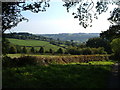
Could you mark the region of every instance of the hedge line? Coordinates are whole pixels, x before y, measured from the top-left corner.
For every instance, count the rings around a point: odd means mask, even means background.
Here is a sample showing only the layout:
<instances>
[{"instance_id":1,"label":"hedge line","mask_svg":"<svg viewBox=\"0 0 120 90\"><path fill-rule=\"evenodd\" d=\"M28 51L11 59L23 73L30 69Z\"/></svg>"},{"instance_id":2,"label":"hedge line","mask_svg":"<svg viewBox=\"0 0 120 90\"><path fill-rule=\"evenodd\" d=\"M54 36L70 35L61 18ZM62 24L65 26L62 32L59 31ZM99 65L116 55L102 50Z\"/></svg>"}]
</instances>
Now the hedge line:
<instances>
[{"instance_id":1,"label":"hedge line","mask_svg":"<svg viewBox=\"0 0 120 90\"><path fill-rule=\"evenodd\" d=\"M86 63L90 61L98 61L109 60L109 56L105 55L82 55L78 56L62 56L48 57L38 57L40 56L36 57L36 60L39 65L40 64L44 65L49 64L63 64L76 63L86 62Z\"/></svg>"},{"instance_id":2,"label":"hedge line","mask_svg":"<svg viewBox=\"0 0 120 90\"><path fill-rule=\"evenodd\" d=\"M24 56L17 58L13 58L13 59L9 57L4 57L3 60L2 64L3 62L3 67L7 67L11 66L11 67L15 66L16 68L16 66L20 67L18 66L33 65L42 65L57 64L62 64L77 63L86 62L86 63L90 61L98 61L109 60L109 56L107 55L79 55L77 56L50 56L46 57L42 56Z\"/></svg>"}]
</instances>

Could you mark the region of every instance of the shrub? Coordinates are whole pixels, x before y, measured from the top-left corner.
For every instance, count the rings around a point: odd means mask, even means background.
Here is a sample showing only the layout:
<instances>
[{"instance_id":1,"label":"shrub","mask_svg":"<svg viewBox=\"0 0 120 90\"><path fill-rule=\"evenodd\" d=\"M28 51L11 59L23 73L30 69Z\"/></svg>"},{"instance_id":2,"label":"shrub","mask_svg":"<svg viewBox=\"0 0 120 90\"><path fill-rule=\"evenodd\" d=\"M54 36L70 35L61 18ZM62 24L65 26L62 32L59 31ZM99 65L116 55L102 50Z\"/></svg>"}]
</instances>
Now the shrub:
<instances>
[{"instance_id":1,"label":"shrub","mask_svg":"<svg viewBox=\"0 0 120 90\"><path fill-rule=\"evenodd\" d=\"M15 46L11 46L9 49L9 53L13 54L17 53L17 50Z\"/></svg>"},{"instance_id":2,"label":"shrub","mask_svg":"<svg viewBox=\"0 0 120 90\"><path fill-rule=\"evenodd\" d=\"M88 48L90 47L86 48L81 48L71 47L67 49L67 52L73 55L85 55L98 54L106 54L108 52L105 52L103 47L95 48Z\"/></svg>"},{"instance_id":3,"label":"shrub","mask_svg":"<svg viewBox=\"0 0 120 90\"><path fill-rule=\"evenodd\" d=\"M83 48L82 51L83 56L84 55L88 55L92 54L91 49L89 48Z\"/></svg>"},{"instance_id":4,"label":"shrub","mask_svg":"<svg viewBox=\"0 0 120 90\"><path fill-rule=\"evenodd\" d=\"M58 54L63 54L64 53L62 48L59 48L57 51Z\"/></svg>"},{"instance_id":5,"label":"shrub","mask_svg":"<svg viewBox=\"0 0 120 90\"><path fill-rule=\"evenodd\" d=\"M53 51L50 47L49 52L49 53L53 54Z\"/></svg>"},{"instance_id":6,"label":"shrub","mask_svg":"<svg viewBox=\"0 0 120 90\"><path fill-rule=\"evenodd\" d=\"M27 52L27 50L25 46L24 46L22 50L23 51L21 52L26 54Z\"/></svg>"},{"instance_id":7,"label":"shrub","mask_svg":"<svg viewBox=\"0 0 120 90\"><path fill-rule=\"evenodd\" d=\"M35 53L35 51L34 47L31 47L31 51L30 49L31 53Z\"/></svg>"},{"instance_id":8,"label":"shrub","mask_svg":"<svg viewBox=\"0 0 120 90\"><path fill-rule=\"evenodd\" d=\"M44 49L45 48L41 47L40 46L39 53L43 54L44 53Z\"/></svg>"},{"instance_id":9,"label":"shrub","mask_svg":"<svg viewBox=\"0 0 120 90\"><path fill-rule=\"evenodd\" d=\"M17 53L21 53L22 51L21 47L17 45L16 44Z\"/></svg>"},{"instance_id":10,"label":"shrub","mask_svg":"<svg viewBox=\"0 0 120 90\"><path fill-rule=\"evenodd\" d=\"M114 59L120 59L120 38L115 38L117 39L113 39L111 43L112 51L114 52L114 56L117 57Z\"/></svg>"},{"instance_id":11,"label":"shrub","mask_svg":"<svg viewBox=\"0 0 120 90\"><path fill-rule=\"evenodd\" d=\"M30 56L23 56L19 58L13 58L13 59L7 56L5 56L4 58L3 56L2 65L3 63L3 67L19 67L29 65L37 65L37 61L36 57Z\"/></svg>"},{"instance_id":12,"label":"shrub","mask_svg":"<svg viewBox=\"0 0 120 90\"><path fill-rule=\"evenodd\" d=\"M9 67L16 66L14 64L16 63L13 63L13 62L12 58L8 57L9 56L4 56L2 59L2 67Z\"/></svg>"}]
</instances>

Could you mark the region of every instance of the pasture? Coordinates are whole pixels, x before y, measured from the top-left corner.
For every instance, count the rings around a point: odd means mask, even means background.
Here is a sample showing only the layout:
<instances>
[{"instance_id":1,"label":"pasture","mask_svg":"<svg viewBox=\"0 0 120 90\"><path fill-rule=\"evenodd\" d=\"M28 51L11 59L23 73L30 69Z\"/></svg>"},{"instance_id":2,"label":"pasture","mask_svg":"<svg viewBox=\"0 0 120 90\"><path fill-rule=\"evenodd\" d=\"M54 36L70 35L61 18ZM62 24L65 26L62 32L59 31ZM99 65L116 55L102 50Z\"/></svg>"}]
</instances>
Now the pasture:
<instances>
[{"instance_id":1,"label":"pasture","mask_svg":"<svg viewBox=\"0 0 120 90\"><path fill-rule=\"evenodd\" d=\"M73 55L65 56L53 55L55 56L49 55L29 55L29 57L26 53L26 55L14 54L9 54L7 55L13 58L13 59L11 59L15 65L16 62L18 66L10 66L4 67L4 63L3 66L3 88L45 88L106 88L107 86L108 81L109 77L108 77L112 68L111 67L115 62L109 60L98 60L99 59L105 55L99 55L99 58L98 55ZM83 60L87 60L90 59L85 57L95 57L97 58L92 61L87 62L78 62L78 57L79 58L81 58L81 57L85 59ZM33 64L36 57L38 61L46 61L46 64L41 64L38 62L40 64L34 65ZM29 61L32 61L31 64L29 64ZM14 65L9 63L8 63L8 65ZM15 57L17 59L14 59ZM93 61L95 60L99 61ZM81 59L79 60L80 61ZM61 61L62 60L64 61Z\"/></svg>"},{"instance_id":2,"label":"pasture","mask_svg":"<svg viewBox=\"0 0 120 90\"><path fill-rule=\"evenodd\" d=\"M60 48L62 48L64 51L64 48L54 45L50 44L49 42L37 40L28 40L14 39L8 38L8 40L9 40L11 44L16 45L22 46L26 46L28 51L32 48L30 47L34 47L36 51L37 49L37 51L41 48L39 47L44 47L45 51L49 51L49 49L54 49L52 50L56 51Z\"/></svg>"},{"instance_id":3,"label":"pasture","mask_svg":"<svg viewBox=\"0 0 120 90\"><path fill-rule=\"evenodd\" d=\"M40 66L31 66L7 68L3 69L3 88L39 88L106 88L107 86L108 77L111 70L111 65L114 63L110 62L97 62L98 63L92 62L95 64L91 65L87 65L73 64L68 64L64 65L60 64L58 65ZM105 65L103 64L105 63Z\"/></svg>"}]
</instances>

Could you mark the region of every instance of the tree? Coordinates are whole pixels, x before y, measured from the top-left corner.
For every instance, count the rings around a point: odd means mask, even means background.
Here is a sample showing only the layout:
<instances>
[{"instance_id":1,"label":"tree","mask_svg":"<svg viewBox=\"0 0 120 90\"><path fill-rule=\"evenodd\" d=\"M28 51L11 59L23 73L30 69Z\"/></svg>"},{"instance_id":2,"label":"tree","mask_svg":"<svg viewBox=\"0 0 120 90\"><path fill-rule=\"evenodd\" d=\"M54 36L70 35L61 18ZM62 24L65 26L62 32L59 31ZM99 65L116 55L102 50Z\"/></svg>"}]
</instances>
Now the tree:
<instances>
[{"instance_id":1,"label":"tree","mask_svg":"<svg viewBox=\"0 0 120 90\"><path fill-rule=\"evenodd\" d=\"M29 21L28 20L28 19L23 16L22 17L21 11L25 11L29 10L34 13L38 13L40 11L44 12L45 10L46 12L46 7L49 7L50 6L48 2L49 1L44 1L44 0L37 2L35 2L33 3L29 1L27 4L27 0L24 1L26 2L19 2L21 1L17 2L2 2L2 33L3 33L7 30L12 28L13 27L17 26L18 24L19 23L25 20ZM45 3L44 4L44 5L41 4Z\"/></svg>"},{"instance_id":2,"label":"tree","mask_svg":"<svg viewBox=\"0 0 120 90\"><path fill-rule=\"evenodd\" d=\"M39 53L43 54L44 53L44 49L45 48L41 47L40 46Z\"/></svg>"},{"instance_id":3,"label":"tree","mask_svg":"<svg viewBox=\"0 0 120 90\"><path fill-rule=\"evenodd\" d=\"M22 50L22 52L26 54L27 52L27 50L25 46L24 46Z\"/></svg>"},{"instance_id":4,"label":"tree","mask_svg":"<svg viewBox=\"0 0 120 90\"><path fill-rule=\"evenodd\" d=\"M10 52L9 51L10 44L9 40L3 37L2 40L2 54L5 55Z\"/></svg>"},{"instance_id":5,"label":"tree","mask_svg":"<svg viewBox=\"0 0 120 90\"><path fill-rule=\"evenodd\" d=\"M29 21L27 20L29 19L26 19L23 15L22 17L21 11L26 11L28 10L34 13L37 13L41 11L43 12L47 10L45 9L50 6L49 1L51 0L42 0L34 2L27 2L27 0L24 0L24 2L2 2L2 32L4 32L4 31L12 28L13 27L17 26L19 22L21 22L25 20ZM91 27L93 25L89 24L92 23L93 19L94 18L98 19L97 15L102 14L102 13L107 11L109 4L114 4L119 6L119 0L89 0L85 1L87 0L62 0L65 4L62 6L66 7L68 12L69 12L70 8L72 8L74 6L79 5L79 7L76 7L77 12L73 12L72 15L74 15L74 18L78 18L80 22L79 24L83 26L85 28L89 26ZM119 7L118 9L117 7L112 13L110 18L109 19L109 20L117 22L118 21L120 21L119 15L120 11ZM97 11L94 11L95 10Z\"/></svg>"},{"instance_id":6,"label":"tree","mask_svg":"<svg viewBox=\"0 0 120 90\"><path fill-rule=\"evenodd\" d=\"M104 47L105 51L108 51L106 52L111 53L111 48L109 42L108 42L104 39L98 37L96 38L90 38L86 43L87 48L88 47L95 48Z\"/></svg>"},{"instance_id":7,"label":"tree","mask_svg":"<svg viewBox=\"0 0 120 90\"><path fill-rule=\"evenodd\" d=\"M110 42L112 49L112 50L114 53L117 59L120 59L120 38L115 38L117 39L113 39L111 43Z\"/></svg>"},{"instance_id":8,"label":"tree","mask_svg":"<svg viewBox=\"0 0 120 90\"><path fill-rule=\"evenodd\" d=\"M21 12L23 11L27 11L28 10L34 13L37 13L41 11L42 12L46 11L46 8L51 6L50 5L49 2L51 0L39 0L41 1L37 0L36 2L33 2L33 0L20 0L18 3L17 0L15 0L16 2L2 2L2 33L2 35L5 31L17 26L20 22L24 21L28 21L28 19L23 16L22 16ZM64 5L62 6L66 7L66 8L69 13L70 8L72 8L74 6L79 5L79 7L76 7L77 12L73 12L72 15L74 15L74 18L78 18L79 22L80 20L79 24L83 26L85 28L89 26L91 27L93 25L91 24L94 18L96 18L97 19L99 14L103 14L102 13L107 11L109 4L114 4L119 6L120 4L119 0L89 0L85 1L87 0L62 0L64 3ZM111 12L111 16L108 20L112 22L116 22L118 25L120 22L120 8L118 8L120 7L116 8L112 11ZM6 53L4 52L8 50L3 50L3 53ZM4 44L2 48L5 49ZM1 5L0 3L0 7L1 9ZM22 2L23 1L25 2Z\"/></svg>"},{"instance_id":9,"label":"tree","mask_svg":"<svg viewBox=\"0 0 120 90\"><path fill-rule=\"evenodd\" d=\"M88 26L92 27L92 26L91 22L92 23L94 18L97 19L98 19L98 15L102 14L102 13L107 11L108 9L109 4L114 5L114 4L119 6L118 7L119 8L115 8L113 12L111 10L111 14L112 13L110 18L108 20L112 22L117 22L117 23L119 22L120 24L120 16L119 18L120 14L120 9L119 7L120 3L119 0L73 0L67 1L69 0L64 0L65 4L63 6L67 8L67 12L69 12L69 9L76 6L77 5L79 5L78 9L77 7L77 12L73 12L72 15L74 15L74 18L78 18L80 22L79 24L83 26L85 28L89 27Z\"/></svg>"},{"instance_id":10,"label":"tree","mask_svg":"<svg viewBox=\"0 0 120 90\"><path fill-rule=\"evenodd\" d=\"M53 54L53 51L50 47L49 52L49 53Z\"/></svg>"},{"instance_id":11,"label":"tree","mask_svg":"<svg viewBox=\"0 0 120 90\"><path fill-rule=\"evenodd\" d=\"M58 54L63 54L64 53L62 48L59 48L57 51Z\"/></svg>"},{"instance_id":12,"label":"tree","mask_svg":"<svg viewBox=\"0 0 120 90\"><path fill-rule=\"evenodd\" d=\"M113 39L118 38L120 38L120 25L113 25L111 26L110 26L108 30L101 33L100 32L100 37L104 39L109 41L110 43Z\"/></svg>"},{"instance_id":13,"label":"tree","mask_svg":"<svg viewBox=\"0 0 120 90\"><path fill-rule=\"evenodd\" d=\"M21 46L16 46L17 52L17 53L21 53L22 51Z\"/></svg>"},{"instance_id":14,"label":"tree","mask_svg":"<svg viewBox=\"0 0 120 90\"><path fill-rule=\"evenodd\" d=\"M9 53L13 54L17 53L17 50L15 46L11 46L9 50Z\"/></svg>"},{"instance_id":15,"label":"tree","mask_svg":"<svg viewBox=\"0 0 120 90\"><path fill-rule=\"evenodd\" d=\"M31 51L30 49L31 53L35 53L34 47L31 47Z\"/></svg>"},{"instance_id":16,"label":"tree","mask_svg":"<svg viewBox=\"0 0 120 90\"><path fill-rule=\"evenodd\" d=\"M82 50L82 54L85 55L91 55L92 53L91 49L89 48L83 48Z\"/></svg>"}]
</instances>

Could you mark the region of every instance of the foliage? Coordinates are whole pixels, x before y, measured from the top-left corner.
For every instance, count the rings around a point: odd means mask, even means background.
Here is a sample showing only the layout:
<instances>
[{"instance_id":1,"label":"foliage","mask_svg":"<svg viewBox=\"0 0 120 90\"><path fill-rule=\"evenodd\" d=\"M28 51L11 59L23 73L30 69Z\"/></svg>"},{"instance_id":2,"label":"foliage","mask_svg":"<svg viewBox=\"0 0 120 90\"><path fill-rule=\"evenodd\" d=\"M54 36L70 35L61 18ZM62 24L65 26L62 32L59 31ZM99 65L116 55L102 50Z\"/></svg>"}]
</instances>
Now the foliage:
<instances>
[{"instance_id":1,"label":"foliage","mask_svg":"<svg viewBox=\"0 0 120 90\"><path fill-rule=\"evenodd\" d=\"M24 2L2 2L2 8L3 6L2 11L2 27L3 25L2 30L3 34L7 29L11 29L13 27L17 26L19 22L26 20L28 21L28 19L26 19L26 18L22 16L21 11L24 11L29 10L35 13L39 13L37 12L42 11L42 12L46 11L46 7L49 7L50 6L48 2L46 0L45 2L43 1L39 2L33 2L35 3L28 2L30 3ZM44 3L44 5L40 5L43 3Z\"/></svg>"},{"instance_id":2,"label":"foliage","mask_svg":"<svg viewBox=\"0 0 120 90\"><path fill-rule=\"evenodd\" d=\"M49 53L53 54L54 53L52 49L50 47L49 52Z\"/></svg>"},{"instance_id":3,"label":"foliage","mask_svg":"<svg viewBox=\"0 0 120 90\"><path fill-rule=\"evenodd\" d=\"M31 47L31 53L35 53L34 47Z\"/></svg>"},{"instance_id":4,"label":"foliage","mask_svg":"<svg viewBox=\"0 0 120 90\"><path fill-rule=\"evenodd\" d=\"M26 55L24 56L18 57L11 59L10 58L11 64L12 65L13 64L14 66L14 63L17 67L17 65L20 66L22 66L23 62L25 66L26 64L27 66L27 61L28 63L28 64L33 62L33 64L36 63L38 65L44 65L59 64L63 64L78 63L84 63L92 61L100 61L109 60L109 56L107 55L77 55L69 56L71 55L63 56L50 56L52 55L48 56L44 56L46 55L40 56L36 56L38 55L30 56ZM27 60L31 59L30 60L30 61ZM18 64L15 63L20 63ZM7 65L6 63L5 65ZM12 67L11 65L10 67Z\"/></svg>"},{"instance_id":5,"label":"foliage","mask_svg":"<svg viewBox=\"0 0 120 90\"><path fill-rule=\"evenodd\" d=\"M28 10L34 13L37 13L41 11L43 12L46 11L46 8L51 6L50 5L49 2L51 0L44 0L33 2L27 2L27 0L23 1L25 2L3 2L2 5L3 6L2 11L2 32L3 32L8 29L12 29L10 28L17 26L19 22L26 20L28 21L28 19L26 19L23 15L22 17L21 11L26 11ZM69 9L74 6L79 5L79 7L77 7L77 12L73 12L74 18L78 18L80 22L79 24L83 26L85 28L89 26L91 27L93 25L89 24L92 23L93 19L95 18L97 19L98 17L96 16L102 13L107 11L109 3L110 5L114 4L119 5L119 1L118 0L114 1L111 0L111 1L106 0L94 2L93 0L85 1L87 0L76 1L72 1L64 0L62 1L66 3L62 6L66 7L68 12L69 12ZM119 10L120 12L119 8L115 8L113 12L112 13L111 18L110 16L109 20L114 21L116 22L120 20L119 17ZM97 10L94 13L93 9Z\"/></svg>"},{"instance_id":6,"label":"foliage","mask_svg":"<svg viewBox=\"0 0 120 90\"><path fill-rule=\"evenodd\" d=\"M86 43L87 48L88 47L95 48L104 47L105 51L108 51L106 52L111 53L111 48L109 42L106 40L98 37L96 38L90 38Z\"/></svg>"},{"instance_id":7,"label":"foliage","mask_svg":"<svg viewBox=\"0 0 120 90\"><path fill-rule=\"evenodd\" d=\"M90 48L88 47L84 48L70 47L67 49L67 52L73 55L85 55L98 54L104 54L108 53L103 50L105 49L101 47L97 48Z\"/></svg>"},{"instance_id":8,"label":"foliage","mask_svg":"<svg viewBox=\"0 0 120 90\"><path fill-rule=\"evenodd\" d=\"M45 48L41 47L40 46L39 53L43 54L44 53L44 49Z\"/></svg>"},{"instance_id":9,"label":"foliage","mask_svg":"<svg viewBox=\"0 0 120 90\"><path fill-rule=\"evenodd\" d=\"M7 68L3 68L2 74L3 74L2 79L3 83L2 81L3 90L5 88L47 88L45 87L50 88L106 88L107 84L108 76L111 69L110 66L106 65L95 65L97 64L91 65L86 65L68 64L66 65L59 65L41 66L31 66L21 67Z\"/></svg>"},{"instance_id":10,"label":"foliage","mask_svg":"<svg viewBox=\"0 0 120 90\"><path fill-rule=\"evenodd\" d=\"M3 37L2 40L2 54L4 55L10 52L9 51L10 44L9 40Z\"/></svg>"},{"instance_id":11,"label":"foliage","mask_svg":"<svg viewBox=\"0 0 120 90\"><path fill-rule=\"evenodd\" d=\"M76 1L70 0L72 1L64 0L65 3L66 4L62 5L66 7L68 12L69 12L69 9L73 7L78 6L77 9L76 7L77 12L73 12L72 15L74 15L74 18L78 18L79 22L80 22L79 24L83 26L85 28L89 27L88 26L92 27L92 24L91 24L93 20L94 19L98 19L98 15L102 14L102 13L107 11L108 9L109 4L114 5L112 4L119 5L120 1L119 3L119 0L114 1L112 0L101 0L103 1L99 0L101 1L97 0L98 1L94 0L95 1L91 0L89 0L85 1L87 0ZM113 12L112 13L111 18L110 16L109 20L117 22L118 21L120 21L119 16L119 11L120 11L118 7L116 10L115 8Z\"/></svg>"},{"instance_id":12,"label":"foliage","mask_svg":"<svg viewBox=\"0 0 120 90\"><path fill-rule=\"evenodd\" d=\"M7 56L3 57L2 63L3 67L19 67L29 65L36 65L37 64L36 59L35 57L29 56L22 56L18 58L13 58L13 59Z\"/></svg>"},{"instance_id":13,"label":"foliage","mask_svg":"<svg viewBox=\"0 0 120 90\"><path fill-rule=\"evenodd\" d=\"M17 53L22 53L22 48L18 45L16 45Z\"/></svg>"},{"instance_id":14,"label":"foliage","mask_svg":"<svg viewBox=\"0 0 120 90\"><path fill-rule=\"evenodd\" d=\"M17 24L23 20L26 20L21 14L20 12L22 11L18 8L19 4L18 2L2 2L2 32L3 32L8 29L12 29L10 28L17 26Z\"/></svg>"},{"instance_id":15,"label":"foliage","mask_svg":"<svg viewBox=\"0 0 120 90\"><path fill-rule=\"evenodd\" d=\"M112 40L116 38L120 38L120 25L113 25L111 26L110 26L108 30L101 33L100 32L100 37L111 42Z\"/></svg>"},{"instance_id":16,"label":"foliage","mask_svg":"<svg viewBox=\"0 0 120 90\"><path fill-rule=\"evenodd\" d=\"M21 52L26 54L27 52L27 50L25 46L24 46L22 50L23 51Z\"/></svg>"},{"instance_id":17,"label":"foliage","mask_svg":"<svg viewBox=\"0 0 120 90\"><path fill-rule=\"evenodd\" d=\"M113 39L111 43L111 46L114 53L115 53L116 59L120 59L120 38L115 38L117 39Z\"/></svg>"},{"instance_id":18,"label":"foliage","mask_svg":"<svg viewBox=\"0 0 120 90\"><path fill-rule=\"evenodd\" d=\"M110 20L112 24L113 23L114 25L114 23L118 25L120 24L120 8L119 7L115 7L117 8L113 8L115 9L113 10L110 18L107 19ZM118 6L120 2L118 2L117 4Z\"/></svg>"},{"instance_id":19,"label":"foliage","mask_svg":"<svg viewBox=\"0 0 120 90\"><path fill-rule=\"evenodd\" d=\"M17 50L15 46L11 46L9 49L9 53L13 54L17 53Z\"/></svg>"},{"instance_id":20,"label":"foliage","mask_svg":"<svg viewBox=\"0 0 120 90\"><path fill-rule=\"evenodd\" d=\"M59 48L57 51L58 54L63 54L64 53L62 48Z\"/></svg>"}]
</instances>

